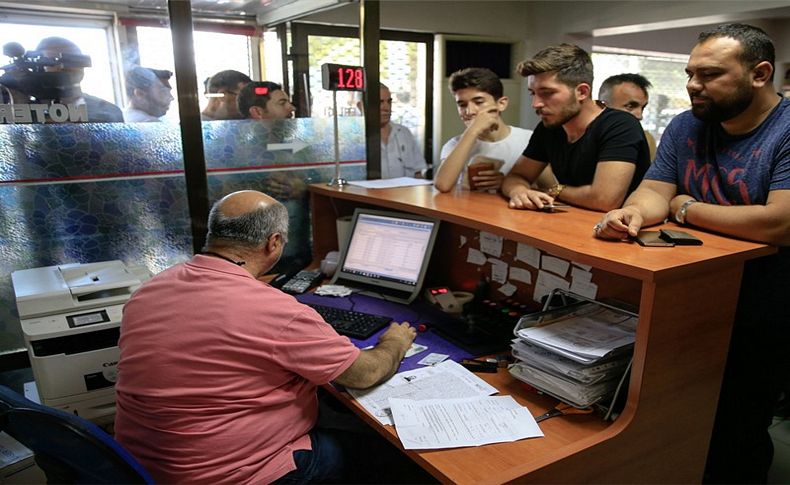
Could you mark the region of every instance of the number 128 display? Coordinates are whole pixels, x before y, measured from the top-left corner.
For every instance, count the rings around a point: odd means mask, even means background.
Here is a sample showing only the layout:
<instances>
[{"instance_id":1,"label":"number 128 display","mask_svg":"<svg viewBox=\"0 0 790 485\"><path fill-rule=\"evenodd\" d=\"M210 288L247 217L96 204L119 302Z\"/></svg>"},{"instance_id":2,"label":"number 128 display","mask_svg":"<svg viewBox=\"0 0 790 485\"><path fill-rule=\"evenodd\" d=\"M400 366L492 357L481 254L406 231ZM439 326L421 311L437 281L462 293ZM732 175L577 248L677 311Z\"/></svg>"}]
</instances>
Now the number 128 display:
<instances>
[{"instance_id":1,"label":"number 128 display","mask_svg":"<svg viewBox=\"0 0 790 485\"><path fill-rule=\"evenodd\" d=\"M365 73L364 68L357 66L353 66L334 64L322 64L322 81L323 89L335 91L365 91Z\"/></svg>"}]
</instances>

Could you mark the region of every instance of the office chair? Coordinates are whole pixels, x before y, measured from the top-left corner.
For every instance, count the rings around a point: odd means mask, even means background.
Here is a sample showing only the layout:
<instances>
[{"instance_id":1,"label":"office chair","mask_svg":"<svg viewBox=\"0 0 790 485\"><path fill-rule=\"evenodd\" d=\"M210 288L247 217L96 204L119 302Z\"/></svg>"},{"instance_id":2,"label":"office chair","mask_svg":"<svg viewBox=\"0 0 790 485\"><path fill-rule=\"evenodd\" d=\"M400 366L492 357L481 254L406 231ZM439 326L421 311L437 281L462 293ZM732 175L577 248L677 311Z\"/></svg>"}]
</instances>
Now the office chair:
<instances>
[{"instance_id":1,"label":"office chair","mask_svg":"<svg viewBox=\"0 0 790 485\"><path fill-rule=\"evenodd\" d=\"M0 386L0 428L35 453L36 462L46 475L49 483L114 483L153 483L152 479L139 463L110 436L92 422L73 414L35 403L4 386Z\"/></svg>"}]
</instances>

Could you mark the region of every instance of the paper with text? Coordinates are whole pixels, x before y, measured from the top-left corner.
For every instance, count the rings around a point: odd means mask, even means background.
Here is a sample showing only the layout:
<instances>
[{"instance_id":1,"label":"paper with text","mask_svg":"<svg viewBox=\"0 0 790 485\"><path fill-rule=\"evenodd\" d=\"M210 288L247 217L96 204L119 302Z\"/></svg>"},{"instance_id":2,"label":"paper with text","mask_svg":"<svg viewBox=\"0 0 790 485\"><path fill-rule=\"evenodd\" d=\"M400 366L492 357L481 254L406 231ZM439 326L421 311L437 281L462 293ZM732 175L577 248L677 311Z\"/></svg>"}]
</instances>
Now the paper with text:
<instances>
[{"instance_id":1,"label":"paper with text","mask_svg":"<svg viewBox=\"0 0 790 485\"><path fill-rule=\"evenodd\" d=\"M409 177L398 177L387 179L368 180L348 181L349 185L357 186L367 188L391 188L412 186L429 185L433 183L431 180L420 179Z\"/></svg>"},{"instance_id":2,"label":"paper with text","mask_svg":"<svg viewBox=\"0 0 790 485\"><path fill-rule=\"evenodd\" d=\"M503 237L485 231L481 231L479 236L480 244L480 251L498 258L502 255L503 241Z\"/></svg>"},{"instance_id":3,"label":"paper with text","mask_svg":"<svg viewBox=\"0 0 790 485\"><path fill-rule=\"evenodd\" d=\"M389 404L389 399L396 398L415 400L462 398L469 397L488 396L497 392L496 388L490 385L456 362L447 360L431 367L427 367L399 373L383 383L373 388L365 390L348 389L349 393L369 412L384 425L393 424Z\"/></svg>"},{"instance_id":4,"label":"paper with text","mask_svg":"<svg viewBox=\"0 0 790 485\"><path fill-rule=\"evenodd\" d=\"M415 401L397 398L389 399L398 435L405 449L428 449L478 446L490 443L508 442L531 437L542 437L543 434L528 409L519 405L511 396L498 396L457 399L436 399Z\"/></svg>"}]
</instances>

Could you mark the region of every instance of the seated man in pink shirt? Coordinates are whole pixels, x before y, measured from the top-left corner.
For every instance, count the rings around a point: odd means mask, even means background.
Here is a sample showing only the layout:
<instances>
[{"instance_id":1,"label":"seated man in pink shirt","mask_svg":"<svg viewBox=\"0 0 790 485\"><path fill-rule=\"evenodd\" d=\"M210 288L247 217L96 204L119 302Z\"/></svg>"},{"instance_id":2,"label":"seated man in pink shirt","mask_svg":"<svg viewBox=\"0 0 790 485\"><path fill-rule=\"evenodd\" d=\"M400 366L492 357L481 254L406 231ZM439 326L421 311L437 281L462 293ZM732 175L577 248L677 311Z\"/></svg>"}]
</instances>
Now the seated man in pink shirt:
<instances>
[{"instance_id":1,"label":"seated man in pink shirt","mask_svg":"<svg viewBox=\"0 0 790 485\"><path fill-rule=\"evenodd\" d=\"M367 439L349 440L347 433L316 427L318 411L317 387L332 381L351 388L368 388L392 376L416 335L408 323L393 323L373 349L362 351L340 335L312 309L258 279L277 263L287 240L288 214L283 205L265 194L253 190L229 194L214 205L208 218L209 232L205 252L160 273L140 287L126 305L121 326L119 375L116 387L117 398L116 437L160 483L268 483L281 479L294 482L349 481L348 471L355 471L359 457L347 445L366 446Z\"/></svg>"}]
</instances>

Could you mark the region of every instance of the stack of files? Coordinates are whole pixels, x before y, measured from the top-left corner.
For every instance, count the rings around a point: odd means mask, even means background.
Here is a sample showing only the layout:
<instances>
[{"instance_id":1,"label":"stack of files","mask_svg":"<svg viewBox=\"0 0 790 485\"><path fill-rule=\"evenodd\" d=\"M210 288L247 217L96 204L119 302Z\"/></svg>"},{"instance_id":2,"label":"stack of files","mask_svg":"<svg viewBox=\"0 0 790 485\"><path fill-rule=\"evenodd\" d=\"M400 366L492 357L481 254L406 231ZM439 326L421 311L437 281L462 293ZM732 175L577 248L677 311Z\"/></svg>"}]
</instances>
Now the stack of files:
<instances>
[{"instance_id":1,"label":"stack of files","mask_svg":"<svg viewBox=\"0 0 790 485\"><path fill-rule=\"evenodd\" d=\"M516 338L511 345L515 361L509 370L514 377L548 394L577 407L586 407L605 401L613 395L631 359L638 317L633 314L597 304L594 301L527 315L520 320L515 330Z\"/></svg>"}]
</instances>

